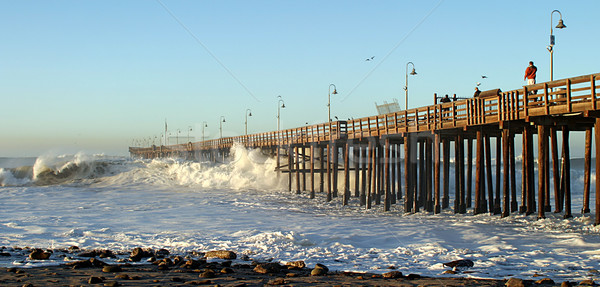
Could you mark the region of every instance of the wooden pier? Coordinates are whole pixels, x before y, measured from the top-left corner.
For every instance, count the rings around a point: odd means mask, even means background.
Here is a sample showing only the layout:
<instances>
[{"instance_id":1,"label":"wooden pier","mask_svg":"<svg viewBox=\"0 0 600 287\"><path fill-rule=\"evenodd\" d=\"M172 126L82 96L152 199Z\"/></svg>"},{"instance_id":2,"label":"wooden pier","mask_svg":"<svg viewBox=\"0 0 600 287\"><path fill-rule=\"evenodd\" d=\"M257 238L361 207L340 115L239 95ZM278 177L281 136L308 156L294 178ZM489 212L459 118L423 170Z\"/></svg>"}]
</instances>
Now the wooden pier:
<instances>
[{"instance_id":1,"label":"wooden pier","mask_svg":"<svg viewBox=\"0 0 600 287\"><path fill-rule=\"evenodd\" d=\"M226 157L231 147L237 143L249 148L258 148L277 158L277 172L287 173L290 192L309 192L312 199L316 192L326 192L328 201L341 196L343 204L348 204L350 197L358 197L361 205L367 208L382 204L386 212L392 204L403 204L405 212L418 212L424 210L435 213L450 207L450 193L454 191L453 212L464 213L472 207L474 214L490 213L508 216L514 212L537 214L537 218L544 218L547 212L562 213L566 219L572 216L571 198L569 132L574 131L585 132L585 169L582 213L590 213L590 199L592 144L592 132L595 139L595 158L600 159L600 102L598 90L599 73L525 86L521 89L502 92L498 89L482 92L479 97L465 99L387 114L344 121L336 121L283 130L176 145L129 148L131 155L144 158L179 157L194 160L209 160L218 161ZM596 180L595 224L600 224L600 181ZM522 162L520 168L516 165L515 136L521 134ZM454 166L454 190L450 190L450 164ZM600 178L600 160L596 160L596 179ZM493 149L496 153L495 170L491 159ZM521 182L517 185L516 172L521 172ZM315 174L319 174L319 183L315 182ZM562 149L558 150L560 140Z\"/></svg>"}]
</instances>

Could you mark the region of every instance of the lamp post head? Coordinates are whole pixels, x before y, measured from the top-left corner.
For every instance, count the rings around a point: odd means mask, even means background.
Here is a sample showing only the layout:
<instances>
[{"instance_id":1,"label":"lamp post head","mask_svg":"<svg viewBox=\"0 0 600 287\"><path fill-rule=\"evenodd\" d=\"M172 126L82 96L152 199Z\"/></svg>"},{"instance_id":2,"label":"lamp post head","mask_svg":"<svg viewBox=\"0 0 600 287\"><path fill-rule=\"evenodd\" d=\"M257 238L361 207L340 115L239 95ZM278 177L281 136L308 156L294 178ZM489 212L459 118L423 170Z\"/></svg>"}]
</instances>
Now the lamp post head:
<instances>
[{"instance_id":1,"label":"lamp post head","mask_svg":"<svg viewBox=\"0 0 600 287\"><path fill-rule=\"evenodd\" d=\"M251 111L248 115L248 116L252 116L252 115Z\"/></svg>"},{"instance_id":2,"label":"lamp post head","mask_svg":"<svg viewBox=\"0 0 600 287\"><path fill-rule=\"evenodd\" d=\"M223 118L222 122L226 122L227 121Z\"/></svg>"},{"instance_id":3,"label":"lamp post head","mask_svg":"<svg viewBox=\"0 0 600 287\"><path fill-rule=\"evenodd\" d=\"M564 25L564 23L562 19L560 19L557 26L554 28L562 29L567 27L568 26Z\"/></svg>"},{"instance_id":4,"label":"lamp post head","mask_svg":"<svg viewBox=\"0 0 600 287\"><path fill-rule=\"evenodd\" d=\"M410 75L417 75L417 74L414 67L413 67L411 72Z\"/></svg>"},{"instance_id":5,"label":"lamp post head","mask_svg":"<svg viewBox=\"0 0 600 287\"><path fill-rule=\"evenodd\" d=\"M334 90L332 94L338 94L336 89L334 87Z\"/></svg>"},{"instance_id":6,"label":"lamp post head","mask_svg":"<svg viewBox=\"0 0 600 287\"><path fill-rule=\"evenodd\" d=\"M285 108L285 104L283 103L282 102L281 108Z\"/></svg>"}]
</instances>

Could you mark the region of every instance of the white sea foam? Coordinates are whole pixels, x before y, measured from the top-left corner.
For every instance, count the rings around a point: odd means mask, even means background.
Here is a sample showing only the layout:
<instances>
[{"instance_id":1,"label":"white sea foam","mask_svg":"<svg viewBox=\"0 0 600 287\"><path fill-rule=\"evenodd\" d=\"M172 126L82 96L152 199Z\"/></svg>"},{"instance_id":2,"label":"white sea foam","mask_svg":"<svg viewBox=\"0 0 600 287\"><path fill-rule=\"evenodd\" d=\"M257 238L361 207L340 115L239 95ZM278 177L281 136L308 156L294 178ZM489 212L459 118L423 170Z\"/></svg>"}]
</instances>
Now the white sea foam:
<instances>
[{"instance_id":1,"label":"white sea foam","mask_svg":"<svg viewBox=\"0 0 600 287\"><path fill-rule=\"evenodd\" d=\"M287 191L287 175L276 177L274 160L255 150L249 151L238 146L232 150L233 158L226 164L198 163L170 159L140 160L80 155L39 158L33 168L36 175L32 182L1 187L0 195L3 211L0 215L0 245L62 248L77 245L82 248L106 248L125 251L140 246L171 249L174 253L195 250L230 249L260 260L274 259L281 261L305 260L309 266L320 262L335 270L386 272L390 265L403 272L437 276L447 269L442 263L458 259L471 259L476 263L471 272L460 276L499 278L514 276L528 279L539 273L557 280L597 279L597 275L588 271L599 268L600 250L600 228L593 225L594 218L587 215L580 216L582 181L572 180L575 218L564 220L560 214L547 213L547 219L537 221L535 216L514 214L506 218L485 214L454 215L450 209L436 215L423 212L416 214L404 214L400 203L384 214L380 205L368 211L360 207L356 198L351 198L349 206L342 206L340 197L328 203L323 193L317 193L317 199L309 199L306 191L299 195ZM0 266L32 266L40 262L16 262L8 258L0 258ZM62 261L56 259L44 264L56 264ZM573 170L572 175L578 174L581 170Z\"/></svg>"}]
</instances>

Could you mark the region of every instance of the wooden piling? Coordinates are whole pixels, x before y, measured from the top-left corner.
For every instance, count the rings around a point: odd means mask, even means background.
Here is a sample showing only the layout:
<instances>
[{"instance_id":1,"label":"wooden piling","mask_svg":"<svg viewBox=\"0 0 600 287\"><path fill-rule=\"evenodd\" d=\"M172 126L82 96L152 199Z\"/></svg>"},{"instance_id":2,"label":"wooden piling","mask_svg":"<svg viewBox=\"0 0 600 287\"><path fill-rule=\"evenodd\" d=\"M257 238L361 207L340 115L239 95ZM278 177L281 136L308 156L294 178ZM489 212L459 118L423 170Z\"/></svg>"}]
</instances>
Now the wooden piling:
<instances>
[{"instance_id":1,"label":"wooden piling","mask_svg":"<svg viewBox=\"0 0 600 287\"><path fill-rule=\"evenodd\" d=\"M500 194L501 186L501 170L502 158L500 154L502 149L501 145L502 143L502 138L500 137L496 137L496 176L495 193L494 210L494 214L501 214L501 192Z\"/></svg>"},{"instance_id":2,"label":"wooden piling","mask_svg":"<svg viewBox=\"0 0 600 287\"><path fill-rule=\"evenodd\" d=\"M434 137L434 147L433 145L434 153L434 192L435 196L434 205L434 213L437 214L441 212L441 204L440 199L441 201L440 190L440 134L435 132Z\"/></svg>"},{"instance_id":3,"label":"wooden piling","mask_svg":"<svg viewBox=\"0 0 600 287\"><path fill-rule=\"evenodd\" d=\"M488 205L488 209L490 213L494 213L494 193L493 189L492 166L491 157L490 140L490 136L486 134L484 135L485 147L485 159L486 167L485 172L487 177Z\"/></svg>"},{"instance_id":4,"label":"wooden piling","mask_svg":"<svg viewBox=\"0 0 600 287\"><path fill-rule=\"evenodd\" d=\"M565 209L564 218L572 218L571 208L571 204L570 169L570 159L569 136L569 129L566 125L562 127L563 149L563 158L562 163L563 167L562 170L563 176L563 180L561 183L562 188L562 192L564 196Z\"/></svg>"},{"instance_id":5,"label":"wooden piling","mask_svg":"<svg viewBox=\"0 0 600 287\"><path fill-rule=\"evenodd\" d=\"M332 166L332 187L333 191L332 194L333 198L337 198L338 196L338 191L339 165L339 146L335 141L332 145L332 162L330 163Z\"/></svg>"},{"instance_id":6,"label":"wooden piling","mask_svg":"<svg viewBox=\"0 0 600 287\"><path fill-rule=\"evenodd\" d=\"M315 198L315 184L314 186L315 174L314 168L315 166L315 144L311 144L310 147L310 198L313 199Z\"/></svg>"},{"instance_id":7,"label":"wooden piling","mask_svg":"<svg viewBox=\"0 0 600 287\"><path fill-rule=\"evenodd\" d=\"M459 189L459 198L458 196L459 202L458 206L459 208L459 213L464 214L466 213L465 190L465 175L464 144L464 140L462 131L459 131L457 136L458 154L457 158L459 163L458 165L459 183L458 181Z\"/></svg>"},{"instance_id":8,"label":"wooden piling","mask_svg":"<svg viewBox=\"0 0 600 287\"><path fill-rule=\"evenodd\" d=\"M375 151L374 143L370 140L369 139L368 152L368 159L369 157L367 168L368 178L366 194L366 200L365 205L367 210L371 208L371 202L372 188L374 188L374 181L372 178L374 174L373 168L374 166L375 158L375 154L374 149Z\"/></svg>"},{"instance_id":9,"label":"wooden piling","mask_svg":"<svg viewBox=\"0 0 600 287\"><path fill-rule=\"evenodd\" d=\"M433 174L433 143L431 139L427 137L426 144L426 176L425 174L426 182L426 205L427 211L432 212L434 211L434 207L433 190L432 186Z\"/></svg>"},{"instance_id":10,"label":"wooden piling","mask_svg":"<svg viewBox=\"0 0 600 287\"><path fill-rule=\"evenodd\" d=\"M442 209L445 209L449 207L449 178L450 156L450 151L449 140L445 138L442 140L443 154L443 173L444 179L443 186Z\"/></svg>"},{"instance_id":11,"label":"wooden piling","mask_svg":"<svg viewBox=\"0 0 600 287\"><path fill-rule=\"evenodd\" d=\"M482 191L484 182L482 182L483 178L482 177L482 165L483 157L482 153L483 153L482 131L480 129L476 131L476 167L475 178L476 176L475 183L475 205L474 214L480 214L485 212L485 199L483 198L484 194Z\"/></svg>"},{"instance_id":12,"label":"wooden piling","mask_svg":"<svg viewBox=\"0 0 600 287\"><path fill-rule=\"evenodd\" d=\"M419 190L418 191L418 207L424 207L426 200L426 180L425 173L426 175L425 168L426 168L425 163L426 163L425 158L425 140L420 140L418 143L419 147L418 172L418 177L417 181Z\"/></svg>"},{"instance_id":13,"label":"wooden piling","mask_svg":"<svg viewBox=\"0 0 600 287\"><path fill-rule=\"evenodd\" d=\"M343 201L343 205L348 205L350 194L349 170L349 159L350 149L350 145L348 142L343 146L344 153L343 151L344 171L344 186Z\"/></svg>"},{"instance_id":14,"label":"wooden piling","mask_svg":"<svg viewBox=\"0 0 600 287\"><path fill-rule=\"evenodd\" d=\"M596 181L595 206L595 225L600 225L600 179L600 164L600 119L596 118L594 127L595 139L595 146L596 150L595 159L596 157L595 166Z\"/></svg>"},{"instance_id":15,"label":"wooden piling","mask_svg":"<svg viewBox=\"0 0 600 287\"><path fill-rule=\"evenodd\" d=\"M396 154L396 163L397 175L396 179L397 193L396 191L397 199L398 201L402 200L403 197L402 192L402 167L401 152L401 145L397 145Z\"/></svg>"},{"instance_id":16,"label":"wooden piling","mask_svg":"<svg viewBox=\"0 0 600 287\"><path fill-rule=\"evenodd\" d=\"M391 192L390 173L389 175L390 169L390 141L387 136L384 140L384 148L383 146L384 154L383 153L384 161L384 166L383 170L384 180L384 211L389 211L391 203Z\"/></svg>"},{"instance_id":17,"label":"wooden piling","mask_svg":"<svg viewBox=\"0 0 600 287\"><path fill-rule=\"evenodd\" d=\"M509 144L510 164L510 174L511 196L511 201L510 212L518 212L518 207L516 187L516 161L514 141L514 134L509 131L509 141L508 146Z\"/></svg>"},{"instance_id":18,"label":"wooden piling","mask_svg":"<svg viewBox=\"0 0 600 287\"><path fill-rule=\"evenodd\" d=\"M545 206L544 208L545 200L545 186L546 164L545 159L546 147L545 140L546 134L544 125L538 125L538 204L539 202L538 211L538 219L542 219L545 218Z\"/></svg>"},{"instance_id":19,"label":"wooden piling","mask_svg":"<svg viewBox=\"0 0 600 287\"><path fill-rule=\"evenodd\" d=\"M591 175L590 177L591 171L591 146L592 128L587 126L585 133L585 144L584 167L584 189L582 213L583 214L591 212L589 206L590 202L590 181Z\"/></svg>"},{"instance_id":20,"label":"wooden piling","mask_svg":"<svg viewBox=\"0 0 600 287\"><path fill-rule=\"evenodd\" d=\"M352 146L353 154L354 177L354 196L358 198L360 195L360 145L359 143Z\"/></svg>"},{"instance_id":21,"label":"wooden piling","mask_svg":"<svg viewBox=\"0 0 600 287\"><path fill-rule=\"evenodd\" d=\"M510 215L510 179L509 175L510 171L510 164L509 160L510 156L509 151L509 142L510 130L506 129L502 129L502 153L503 161L502 159L503 173L502 181L503 193L503 200L502 217L506 217ZM497 150L497 159L500 155L500 150Z\"/></svg>"},{"instance_id":22,"label":"wooden piling","mask_svg":"<svg viewBox=\"0 0 600 287\"><path fill-rule=\"evenodd\" d=\"M405 133L404 138L404 184L405 198L404 202L405 208L405 212L411 212L413 204L412 202L411 183L411 165L410 163L412 147L410 143L411 139L408 133Z\"/></svg>"},{"instance_id":23,"label":"wooden piling","mask_svg":"<svg viewBox=\"0 0 600 287\"><path fill-rule=\"evenodd\" d=\"M300 194L301 193L300 168L300 156L301 158L300 152L300 148L301 147L297 146L295 148L295 169L296 189L296 194Z\"/></svg>"},{"instance_id":24,"label":"wooden piling","mask_svg":"<svg viewBox=\"0 0 600 287\"><path fill-rule=\"evenodd\" d=\"M332 146L331 142L326 144L326 155L325 160L326 166L326 170L327 184L326 182L327 188L327 199L326 197L327 202L331 201L332 199L332 181L331 162Z\"/></svg>"},{"instance_id":25,"label":"wooden piling","mask_svg":"<svg viewBox=\"0 0 600 287\"><path fill-rule=\"evenodd\" d=\"M288 191L292 192L293 165L294 162L293 157L293 149L292 145L289 145L288 148Z\"/></svg>"},{"instance_id":26,"label":"wooden piling","mask_svg":"<svg viewBox=\"0 0 600 287\"><path fill-rule=\"evenodd\" d=\"M396 154L395 150L396 146L395 144L391 143L389 147L389 166L390 172L389 176L390 186L390 204L393 204L392 205L396 203L396 183L395 185L396 177Z\"/></svg>"},{"instance_id":27,"label":"wooden piling","mask_svg":"<svg viewBox=\"0 0 600 287\"><path fill-rule=\"evenodd\" d=\"M302 191L306 191L307 190L306 183L306 158L307 160L306 153L306 147L307 146L303 145L301 150L302 166L301 170L302 180L302 184L301 189Z\"/></svg>"},{"instance_id":28,"label":"wooden piling","mask_svg":"<svg viewBox=\"0 0 600 287\"><path fill-rule=\"evenodd\" d=\"M557 134L556 127L550 127L550 135L551 147L552 159L553 181L554 192L555 206L555 213L559 213L562 212L562 206L560 198L561 197L560 188L560 175L559 166L558 153Z\"/></svg>"},{"instance_id":29,"label":"wooden piling","mask_svg":"<svg viewBox=\"0 0 600 287\"><path fill-rule=\"evenodd\" d=\"M473 157L472 152L473 146L473 142L472 138L468 138L467 141L467 166L466 193L466 207L471 209L472 205L472 167Z\"/></svg>"},{"instance_id":30,"label":"wooden piling","mask_svg":"<svg viewBox=\"0 0 600 287\"><path fill-rule=\"evenodd\" d=\"M325 171L324 173L325 167L325 161L324 146L317 146L319 150L319 192L322 193L324 192L324 179Z\"/></svg>"},{"instance_id":31,"label":"wooden piling","mask_svg":"<svg viewBox=\"0 0 600 287\"><path fill-rule=\"evenodd\" d=\"M366 193L368 192L370 185L368 187L367 183L369 182L369 176L367 174L369 158L367 153L368 151L368 146L363 146L365 147L361 147L361 159L362 161L360 165L361 165L361 176L362 180L361 182L360 197L359 201L361 206L365 206L366 204Z\"/></svg>"}]
</instances>

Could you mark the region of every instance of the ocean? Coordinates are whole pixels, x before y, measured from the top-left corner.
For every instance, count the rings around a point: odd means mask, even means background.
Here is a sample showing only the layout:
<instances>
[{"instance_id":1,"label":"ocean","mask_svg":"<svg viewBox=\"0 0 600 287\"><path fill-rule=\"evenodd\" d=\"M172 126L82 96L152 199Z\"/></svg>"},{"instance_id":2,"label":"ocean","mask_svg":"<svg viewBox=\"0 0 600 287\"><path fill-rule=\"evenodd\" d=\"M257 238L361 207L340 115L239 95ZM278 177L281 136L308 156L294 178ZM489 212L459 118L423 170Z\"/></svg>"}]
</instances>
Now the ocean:
<instances>
[{"instance_id":1,"label":"ocean","mask_svg":"<svg viewBox=\"0 0 600 287\"><path fill-rule=\"evenodd\" d=\"M276 161L257 151L235 146L227 164L216 164L169 159L143 160L102 155L47 155L34 158L0 158L0 246L10 247L65 248L78 245L81 249L110 249L114 251L128 251L136 247L167 248L173 253L227 249L256 260L294 261L303 259L309 267L321 262L332 270L384 273L392 266L405 274L414 273L428 276L494 278L518 277L524 279L534 279L538 276L550 277L556 281L592 279L600 280L600 228L593 226L594 216L580 213L583 187L583 166L580 160L574 162L571 175L574 218L564 220L561 214L547 213L547 219L515 213L506 218L487 214L474 215L471 209L465 215L455 215L450 209L436 215L426 212L405 215L401 204L393 205L391 211L385 213L380 205L366 211L353 197L348 206L343 206L340 197L326 203L324 194L317 192L317 198L310 199L307 191L299 195L287 190L287 175L278 177L274 171ZM42 261L0 256L0 266L28 267L62 263L73 258L55 257ZM475 265L459 275L442 274L447 268L443 263L459 259L471 259Z\"/></svg>"}]
</instances>

